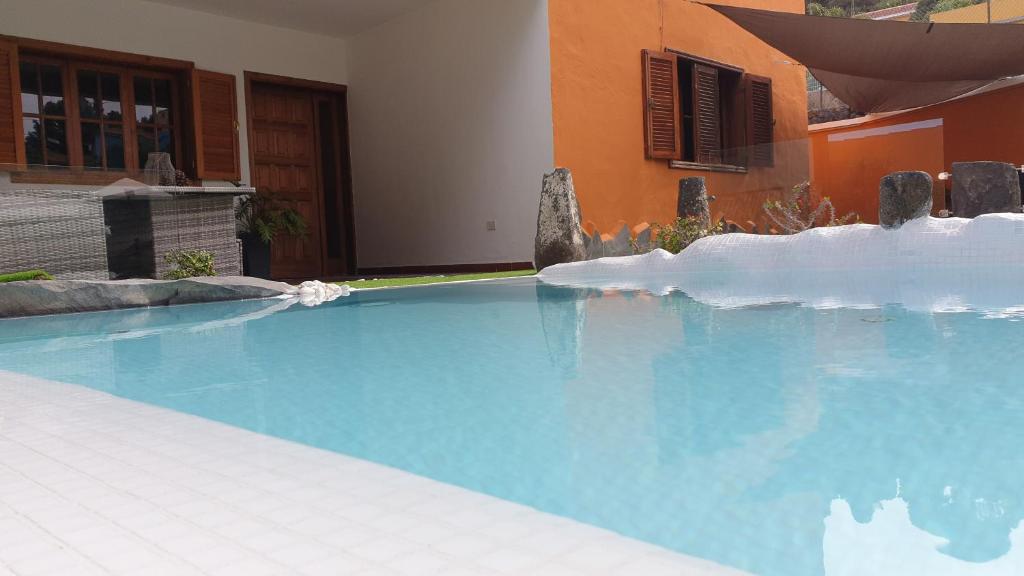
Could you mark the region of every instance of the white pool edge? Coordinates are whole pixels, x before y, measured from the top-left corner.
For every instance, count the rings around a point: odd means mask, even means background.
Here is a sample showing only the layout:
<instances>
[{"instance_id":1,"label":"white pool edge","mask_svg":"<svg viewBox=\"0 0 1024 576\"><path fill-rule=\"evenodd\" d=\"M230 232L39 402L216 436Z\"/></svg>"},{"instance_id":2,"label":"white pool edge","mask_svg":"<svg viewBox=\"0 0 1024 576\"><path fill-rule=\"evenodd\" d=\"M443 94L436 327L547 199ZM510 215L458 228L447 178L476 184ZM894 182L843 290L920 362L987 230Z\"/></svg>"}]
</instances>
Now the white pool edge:
<instances>
[{"instance_id":1,"label":"white pool edge","mask_svg":"<svg viewBox=\"0 0 1024 576\"><path fill-rule=\"evenodd\" d=\"M0 371L0 576L50 574L371 574L638 575L736 575L740 572L530 508L359 459L298 444L86 388Z\"/></svg>"}]
</instances>

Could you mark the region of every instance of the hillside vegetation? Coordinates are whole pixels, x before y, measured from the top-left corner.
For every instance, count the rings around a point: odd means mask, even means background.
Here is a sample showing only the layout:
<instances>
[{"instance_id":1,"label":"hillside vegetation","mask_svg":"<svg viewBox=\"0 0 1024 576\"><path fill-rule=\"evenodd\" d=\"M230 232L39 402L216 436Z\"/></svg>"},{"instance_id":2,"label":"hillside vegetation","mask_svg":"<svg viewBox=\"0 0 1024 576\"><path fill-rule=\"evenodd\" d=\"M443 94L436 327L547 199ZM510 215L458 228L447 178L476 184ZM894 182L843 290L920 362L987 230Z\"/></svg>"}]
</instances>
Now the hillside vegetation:
<instances>
[{"instance_id":1,"label":"hillside vegetation","mask_svg":"<svg viewBox=\"0 0 1024 576\"><path fill-rule=\"evenodd\" d=\"M855 15L910 3L905 0L820 0L816 1L806 0L806 12L812 15L838 17L851 17ZM921 0L911 19L918 21L927 21L930 14L947 11L984 2L984 0Z\"/></svg>"}]
</instances>

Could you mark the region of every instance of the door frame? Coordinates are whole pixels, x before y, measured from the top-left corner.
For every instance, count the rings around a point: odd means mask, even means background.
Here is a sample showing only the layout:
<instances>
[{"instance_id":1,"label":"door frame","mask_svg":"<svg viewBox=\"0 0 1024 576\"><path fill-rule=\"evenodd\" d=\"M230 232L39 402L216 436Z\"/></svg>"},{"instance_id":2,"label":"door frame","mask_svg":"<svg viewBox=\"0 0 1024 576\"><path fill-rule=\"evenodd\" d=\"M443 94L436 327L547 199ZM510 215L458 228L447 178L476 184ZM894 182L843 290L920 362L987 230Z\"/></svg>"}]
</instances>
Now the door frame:
<instances>
[{"instance_id":1,"label":"door frame","mask_svg":"<svg viewBox=\"0 0 1024 576\"><path fill-rule=\"evenodd\" d=\"M269 74L245 70L243 74L244 82L244 94L250 182L255 182L255 159L253 142L254 126L252 102L252 84L261 84L307 91L314 97L317 93L334 95L337 99L339 108L335 126L338 148L338 168L341 172L341 205L345 215L342 225L344 230L344 244L347 270L343 271L343 275L354 275L358 269L356 243L356 237L349 129L349 110L346 85ZM316 224L320 227L321 270L328 270L326 223L327 214L321 209L321 221ZM315 138L316 144L314 152L318 179L320 179L319 138ZM321 196L318 200L322 206L324 202L322 183L317 181ZM316 110L314 110L314 128L316 129Z\"/></svg>"}]
</instances>

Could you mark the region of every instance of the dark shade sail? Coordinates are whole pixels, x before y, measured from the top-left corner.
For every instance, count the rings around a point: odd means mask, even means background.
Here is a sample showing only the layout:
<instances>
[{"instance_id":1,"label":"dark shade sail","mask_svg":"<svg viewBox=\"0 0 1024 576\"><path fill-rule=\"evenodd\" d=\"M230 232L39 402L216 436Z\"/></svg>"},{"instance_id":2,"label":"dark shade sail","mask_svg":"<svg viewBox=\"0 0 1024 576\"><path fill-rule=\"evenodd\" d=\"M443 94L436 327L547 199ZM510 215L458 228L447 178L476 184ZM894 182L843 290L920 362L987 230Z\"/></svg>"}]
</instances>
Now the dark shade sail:
<instances>
[{"instance_id":1,"label":"dark shade sail","mask_svg":"<svg viewBox=\"0 0 1024 576\"><path fill-rule=\"evenodd\" d=\"M1024 25L904 22L812 16L712 4L705 4L770 45L807 67L815 77L837 97L858 112L887 112L929 105L965 94L1002 78L1024 74Z\"/></svg>"}]
</instances>

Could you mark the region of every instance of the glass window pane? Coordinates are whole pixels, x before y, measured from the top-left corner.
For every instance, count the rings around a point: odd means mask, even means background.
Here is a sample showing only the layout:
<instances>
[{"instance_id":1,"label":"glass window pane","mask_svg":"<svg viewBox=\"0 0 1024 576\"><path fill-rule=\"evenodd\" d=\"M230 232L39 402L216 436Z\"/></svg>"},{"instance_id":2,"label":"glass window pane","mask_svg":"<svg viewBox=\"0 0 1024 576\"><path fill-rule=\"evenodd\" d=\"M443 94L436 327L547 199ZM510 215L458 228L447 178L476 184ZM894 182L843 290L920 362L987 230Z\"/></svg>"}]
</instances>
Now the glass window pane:
<instances>
[{"instance_id":1,"label":"glass window pane","mask_svg":"<svg viewBox=\"0 0 1024 576\"><path fill-rule=\"evenodd\" d=\"M172 123L171 112L171 84L170 80L163 79L156 79L153 83L154 87L155 107L155 117L156 123L164 125Z\"/></svg>"},{"instance_id":2,"label":"glass window pane","mask_svg":"<svg viewBox=\"0 0 1024 576\"><path fill-rule=\"evenodd\" d=\"M23 130L25 145L27 163L31 165L43 165L43 160L42 143L41 124L39 120L34 118L23 118Z\"/></svg>"},{"instance_id":3,"label":"glass window pane","mask_svg":"<svg viewBox=\"0 0 1024 576\"><path fill-rule=\"evenodd\" d=\"M90 168L102 168L102 141L100 124L96 123L83 122L81 125L81 134L83 158L83 166Z\"/></svg>"},{"instance_id":4,"label":"glass window pane","mask_svg":"<svg viewBox=\"0 0 1024 576\"><path fill-rule=\"evenodd\" d=\"M47 165L68 166L66 122L62 120L44 120L44 127Z\"/></svg>"},{"instance_id":5,"label":"glass window pane","mask_svg":"<svg viewBox=\"0 0 1024 576\"><path fill-rule=\"evenodd\" d=\"M153 123L154 112L153 105L152 83L149 78L136 77L133 82L136 117L137 122L142 123Z\"/></svg>"},{"instance_id":6,"label":"glass window pane","mask_svg":"<svg viewBox=\"0 0 1024 576\"><path fill-rule=\"evenodd\" d=\"M122 115L119 76L111 74L101 74L100 76L103 105L103 118L110 120L122 120Z\"/></svg>"},{"instance_id":7,"label":"glass window pane","mask_svg":"<svg viewBox=\"0 0 1024 576\"><path fill-rule=\"evenodd\" d=\"M155 142L155 136L153 132L149 130L140 129L137 134L139 161L139 168L145 168L149 154L156 151Z\"/></svg>"},{"instance_id":8,"label":"glass window pane","mask_svg":"<svg viewBox=\"0 0 1024 576\"><path fill-rule=\"evenodd\" d=\"M107 159L107 168L114 170L123 170L125 166L124 144L123 129L121 125L113 124L108 124L104 126L106 147L105 148Z\"/></svg>"},{"instance_id":9,"label":"glass window pane","mask_svg":"<svg viewBox=\"0 0 1024 576\"><path fill-rule=\"evenodd\" d=\"M20 69L21 96L23 113L39 114L39 101L38 94L39 90L38 81L38 66L31 63L21 63Z\"/></svg>"},{"instance_id":10,"label":"glass window pane","mask_svg":"<svg viewBox=\"0 0 1024 576\"><path fill-rule=\"evenodd\" d=\"M96 73L91 71L79 71L77 81L79 97L79 106L81 118L97 118L99 114L98 85Z\"/></svg>"},{"instance_id":11,"label":"glass window pane","mask_svg":"<svg viewBox=\"0 0 1024 576\"><path fill-rule=\"evenodd\" d=\"M158 151L163 152L167 152L171 154L172 164L174 160L174 144L172 130L165 128L158 129Z\"/></svg>"},{"instance_id":12,"label":"glass window pane","mask_svg":"<svg viewBox=\"0 0 1024 576\"><path fill-rule=\"evenodd\" d=\"M65 112L61 69L55 66L43 65L39 67L41 73L43 100L43 114L58 116L63 116Z\"/></svg>"}]
</instances>

